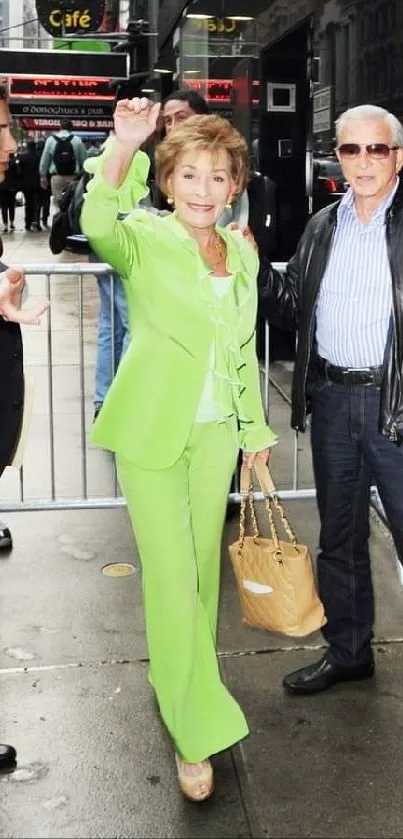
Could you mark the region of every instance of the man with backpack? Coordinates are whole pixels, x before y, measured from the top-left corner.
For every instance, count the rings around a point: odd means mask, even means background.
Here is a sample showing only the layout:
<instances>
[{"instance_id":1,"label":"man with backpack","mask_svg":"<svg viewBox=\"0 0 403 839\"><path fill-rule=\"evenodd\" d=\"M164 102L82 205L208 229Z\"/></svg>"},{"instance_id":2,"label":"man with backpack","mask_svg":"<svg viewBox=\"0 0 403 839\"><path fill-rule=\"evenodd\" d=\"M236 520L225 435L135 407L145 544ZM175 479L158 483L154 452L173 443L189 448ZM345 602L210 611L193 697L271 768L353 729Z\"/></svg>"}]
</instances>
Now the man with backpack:
<instances>
[{"instance_id":1,"label":"man with backpack","mask_svg":"<svg viewBox=\"0 0 403 839\"><path fill-rule=\"evenodd\" d=\"M81 171L87 155L85 146L80 137L74 134L72 122L67 119L61 119L61 130L47 138L42 154L39 166L39 170L41 181L41 186L45 189L50 181L53 200L56 207L59 207L61 194Z\"/></svg>"}]
</instances>

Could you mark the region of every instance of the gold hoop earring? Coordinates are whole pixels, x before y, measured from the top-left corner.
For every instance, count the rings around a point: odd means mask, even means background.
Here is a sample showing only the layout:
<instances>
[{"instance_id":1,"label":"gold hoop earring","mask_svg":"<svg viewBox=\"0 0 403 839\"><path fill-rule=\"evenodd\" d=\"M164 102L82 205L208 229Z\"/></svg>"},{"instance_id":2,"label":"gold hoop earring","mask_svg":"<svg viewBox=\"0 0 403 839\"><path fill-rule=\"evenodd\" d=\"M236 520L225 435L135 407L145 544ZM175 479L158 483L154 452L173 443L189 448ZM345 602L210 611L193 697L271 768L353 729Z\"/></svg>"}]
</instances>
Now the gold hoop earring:
<instances>
[{"instance_id":1,"label":"gold hoop earring","mask_svg":"<svg viewBox=\"0 0 403 839\"><path fill-rule=\"evenodd\" d=\"M168 195L167 200L168 205L172 205L174 204L174 200L170 195L169 197Z\"/></svg>"}]
</instances>

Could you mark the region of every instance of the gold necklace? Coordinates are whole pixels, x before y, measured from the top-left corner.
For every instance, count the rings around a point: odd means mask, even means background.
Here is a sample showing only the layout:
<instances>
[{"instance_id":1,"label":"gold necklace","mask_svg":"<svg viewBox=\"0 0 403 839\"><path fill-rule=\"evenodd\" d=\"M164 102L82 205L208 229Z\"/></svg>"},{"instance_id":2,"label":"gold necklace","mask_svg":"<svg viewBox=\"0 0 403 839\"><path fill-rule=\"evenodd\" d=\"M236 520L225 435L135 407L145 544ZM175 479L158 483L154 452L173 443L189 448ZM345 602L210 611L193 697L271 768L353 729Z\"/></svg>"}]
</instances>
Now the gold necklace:
<instances>
[{"instance_id":1,"label":"gold necklace","mask_svg":"<svg viewBox=\"0 0 403 839\"><path fill-rule=\"evenodd\" d=\"M211 256L209 251L210 243L207 245L204 258L207 264L213 272L220 268L225 268L226 264L226 246L222 239L216 231L213 232L211 243L215 251L215 255Z\"/></svg>"}]
</instances>

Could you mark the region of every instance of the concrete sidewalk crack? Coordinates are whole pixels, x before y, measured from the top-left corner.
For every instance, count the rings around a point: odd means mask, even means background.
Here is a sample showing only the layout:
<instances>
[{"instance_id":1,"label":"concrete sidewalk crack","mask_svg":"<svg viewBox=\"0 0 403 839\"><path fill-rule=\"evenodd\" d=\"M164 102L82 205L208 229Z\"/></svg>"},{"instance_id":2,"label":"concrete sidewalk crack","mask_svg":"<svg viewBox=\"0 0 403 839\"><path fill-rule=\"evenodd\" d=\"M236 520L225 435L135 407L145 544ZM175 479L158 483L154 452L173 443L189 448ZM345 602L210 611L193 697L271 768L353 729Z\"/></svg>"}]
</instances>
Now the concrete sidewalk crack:
<instances>
[{"instance_id":1,"label":"concrete sidewalk crack","mask_svg":"<svg viewBox=\"0 0 403 839\"><path fill-rule=\"evenodd\" d=\"M93 668L107 666L136 665L148 665L149 661L148 657L140 657L131 659L127 658L115 659L106 659L49 664L35 664L23 666L9 667L0 667L0 676L5 675L21 673L31 673L64 670L79 668ZM276 647L218 652L218 659L234 659L249 656L271 655L277 653L284 653L307 650L312 651L322 650L328 648L326 643L314 645L308 644L280 645ZM375 640L372 645L374 648L395 645L403 644L403 637L398 637L394 638L380 638Z\"/></svg>"}]
</instances>

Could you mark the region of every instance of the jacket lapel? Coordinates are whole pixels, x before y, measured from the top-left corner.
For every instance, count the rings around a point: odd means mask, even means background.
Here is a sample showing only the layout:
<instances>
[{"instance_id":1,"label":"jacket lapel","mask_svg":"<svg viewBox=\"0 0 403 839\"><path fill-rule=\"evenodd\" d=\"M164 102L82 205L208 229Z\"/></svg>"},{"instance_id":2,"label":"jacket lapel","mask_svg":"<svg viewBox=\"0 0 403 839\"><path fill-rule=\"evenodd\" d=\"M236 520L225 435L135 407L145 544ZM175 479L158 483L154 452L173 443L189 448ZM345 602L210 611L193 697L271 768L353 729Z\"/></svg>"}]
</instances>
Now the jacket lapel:
<instances>
[{"instance_id":1,"label":"jacket lapel","mask_svg":"<svg viewBox=\"0 0 403 839\"><path fill-rule=\"evenodd\" d=\"M209 277L211 271L202 259L196 243L176 217L174 212L163 220L169 233L176 237L181 246L187 249L196 270L186 277L186 294L194 295L194 320L183 323L183 317L178 318L176 336L191 354L195 356L204 355L213 335L213 327L209 313L209 304L215 301L213 290ZM235 303L239 314L239 339L241 343L249 338L255 324L256 296L256 284L254 277L256 270L256 258L253 251L243 246L242 235L218 226L217 230L227 244L227 267L229 272L234 275L233 291ZM203 300L206 306L200 305Z\"/></svg>"}]
</instances>

